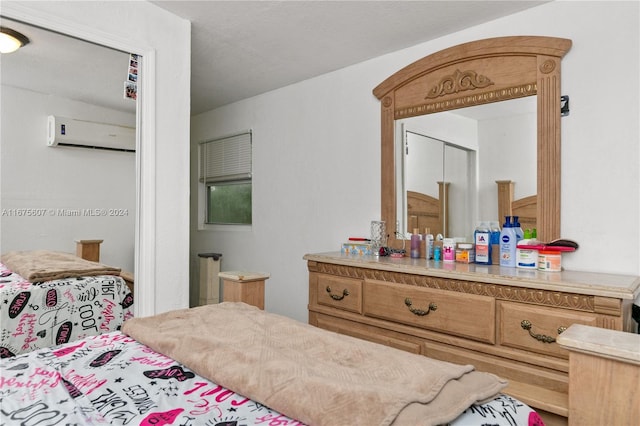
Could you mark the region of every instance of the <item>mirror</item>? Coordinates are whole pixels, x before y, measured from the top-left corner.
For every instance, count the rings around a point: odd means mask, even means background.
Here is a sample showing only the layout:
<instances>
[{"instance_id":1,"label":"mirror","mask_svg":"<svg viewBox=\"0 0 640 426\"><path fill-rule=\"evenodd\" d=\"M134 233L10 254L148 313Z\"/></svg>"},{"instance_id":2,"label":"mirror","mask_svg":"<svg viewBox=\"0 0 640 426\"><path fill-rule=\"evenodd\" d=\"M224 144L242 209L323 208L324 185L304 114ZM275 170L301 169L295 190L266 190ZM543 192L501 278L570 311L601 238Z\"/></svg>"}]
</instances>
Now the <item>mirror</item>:
<instances>
[{"instance_id":1,"label":"mirror","mask_svg":"<svg viewBox=\"0 0 640 426\"><path fill-rule=\"evenodd\" d=\"M395 121L435 113L531 96L535 96L537 106L536 193L532 196L535 214L533 220L538 231L538 239L545 241L560 237L560 72L561 60L571 46L571 40L549 37L527 36L516 36L487 39L466 43L440 51L419 60L398 71L384 81L372 91L381 102L381 219L387 222L387 229L397 230L398 222L397 200L398 184L396 177L399 163L395 140L396 132ZM389 241L392 246L396 239L395 233L390 232Z\"/></svg>"},{"instance_id":2,"label":"mirror","mask_svg":"<svg viewBox=\"0 0 640 426\"><path fill-rule=\"evenodd\" d=\"M499 220L497 181L511 180L517 183L514 188L514 198L522 198L536 193L536 96L531 96L408 118L395 121L397 152L399 156L399 165L396 169L398 230L411 233L417 227L422 233L427 226L434 235L440 233L447 237L464 237L470 239L478 221ZM434 198L434 203L442 202L442 214L436 218L418 201L419 193ZM446 201L439 194L438 182L447 182ZM503 158L512 158L518 161L504 162Z\"/></svg>"},{"instance_id":3,"label":"mirror","mask_svg":"<svg viewBox=\"0 0 640 426\"><path fill-rule=\"evenodd\" d=\"M29 37L31 42L16 52L2 56L1 66L2 102L2 184L0 200L4 209L40 208L45 214L39 218L2 216L2 235L0 240L3 250L50 249L74 252L76 239L103 239L100 261L120 268L124 271L135 271L136 205L136 153L113 149L89 149L77 147L47 146L47 116L52 115L137 128L137 100L125 96L125 85L131 65L129 53L26 22L1 16L2 24Z\"/></svg>"}]
</instances>

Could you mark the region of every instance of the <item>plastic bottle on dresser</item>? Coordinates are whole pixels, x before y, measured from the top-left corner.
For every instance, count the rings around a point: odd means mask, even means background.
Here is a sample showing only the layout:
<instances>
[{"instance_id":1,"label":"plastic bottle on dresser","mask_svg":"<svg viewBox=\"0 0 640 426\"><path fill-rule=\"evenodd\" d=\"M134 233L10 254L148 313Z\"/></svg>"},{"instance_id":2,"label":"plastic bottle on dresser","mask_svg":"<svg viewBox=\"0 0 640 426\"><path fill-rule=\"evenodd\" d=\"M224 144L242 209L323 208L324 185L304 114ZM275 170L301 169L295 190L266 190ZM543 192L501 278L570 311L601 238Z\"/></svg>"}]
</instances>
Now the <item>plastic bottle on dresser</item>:
<instances>
[{"instance_id":1,"label":"plastic bottle on dresser","mask_svg":"<svg viewBox=\"0 0 640 426\"><path fill-rule=\"evenodd\" d=\"M419 230L415 227L411 236L410 249L410 257L413 258L418 258L420 257L420 253L419 253L421 237L423 237L419 234Z\"/></svg>"},{"instance_id":2,"label":"plastic bottle on dresser","mask_svg":"<svg viewBox=\"0 0 640 426\"><path fill-rule=\"evenodd\" d=\"M524 239L524 233L519 221L519 216L513 216L512 219L512 225L515 231L517 237L517 241Z\"/></svg>"},{"instance_id":3,"label":"plastic bottle on dresser","mask_svg":"<svg viewBox=\"0 0 640 426\"><path fill-rule=\"evenodd\" d=\"M499 221L491 221L490 223L491 237L491 244L494 245L499 245L500 241L500 237L501 229L499 225Z\"/></svg>"},{"instance_id":4,"label":"plastic bottle on dresser","mask_svg":"<svg viewBox=\"0 0 640 426\"><path fill-rule=\"evenodd\" d=\"M491 221L490 224L491 235L492 257L492 264L499 264L500 252L499 246L500 242L500 236L501 230L500 226L499 221Z\"/></svg>"},{"instance_id":5,"label":"plastic bottle on dresser","mask_svg":"<svg viewBox=\"0 0 640 426\"><path fill-rule=\"evenodd\" d=\"M423 236L426 242L426 260L433 259L434 255L434 237L432 233L430 232L430 228L425 228L425 233Z\"/></svg>"},{"instance_id":6,"label":"plastic bottle on dresser","mask_svg":"<svg viewBox=\"0 0 640 426\"><path fill-rule=\"evenodd\" d=\"M506 216L505 221L500 236L500 266L511 267L516 267L517 236L510 216Z\"/></svg>"},{"instance_id":7,"label":"plastic bottle on dresser","mask_svg":"<svg viewBox=\"0 0 640 426\"><path fill-rule=\"evenodd\" d=\"M491 264L491 232L489 227L486 222L481 222L476 228L474 232L475 256L475 263L489 265Z\"/></svg>"}]
</instances>

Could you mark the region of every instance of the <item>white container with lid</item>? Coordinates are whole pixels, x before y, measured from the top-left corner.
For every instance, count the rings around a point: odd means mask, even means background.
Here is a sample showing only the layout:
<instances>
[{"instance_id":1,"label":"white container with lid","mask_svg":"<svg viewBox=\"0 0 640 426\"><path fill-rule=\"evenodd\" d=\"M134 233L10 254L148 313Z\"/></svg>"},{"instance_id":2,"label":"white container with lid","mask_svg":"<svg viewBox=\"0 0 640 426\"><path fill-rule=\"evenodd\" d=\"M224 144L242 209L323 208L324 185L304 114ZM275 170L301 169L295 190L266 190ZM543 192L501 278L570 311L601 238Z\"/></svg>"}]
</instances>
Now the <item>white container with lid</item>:
<instances>
[{"instance_id":1,"label":"white container with lid","mask_svg":"<svg viewBox=\"0 0 640 426\"><path fill-rule=\"evenodd\" d=\"M539 254L539 250L529 249L522 249L518 248L516 255L516 267L524 269L538 269Z\"/></svg>"}]
</instances>

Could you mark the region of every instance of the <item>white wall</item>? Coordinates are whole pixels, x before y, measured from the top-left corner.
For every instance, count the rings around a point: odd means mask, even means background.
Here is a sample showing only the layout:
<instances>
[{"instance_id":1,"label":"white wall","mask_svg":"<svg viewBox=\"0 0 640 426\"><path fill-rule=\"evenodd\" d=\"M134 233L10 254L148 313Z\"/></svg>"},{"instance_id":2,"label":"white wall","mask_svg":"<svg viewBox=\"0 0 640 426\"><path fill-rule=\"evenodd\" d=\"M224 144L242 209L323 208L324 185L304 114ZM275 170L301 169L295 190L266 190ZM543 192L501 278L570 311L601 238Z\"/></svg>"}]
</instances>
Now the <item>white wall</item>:
<instances>
[{"instance_id":1,"label":"white wall","mask_svg":"<svg viewBox=\"0 0 640 426\"><path fill-rule=\"evenodd\" d=\"M101 249L101 262L130 271L134 269L135 153L64 147L49 148L46 143L47 115L54 115L135 127L135 114L125 113L71 100L2 85L1 113L2 148L0 190L2 212L0 232L0 251L46 249L75 253L75 239L104 239ZM85 210L106 210L106 215L86 214ZM22 214L23 209L31 209L37 216ZM80 212L80 216L68 216L76 211Z\"/></svg>"},{"instance_id":2,"label":"white wall","mask_svg":"<svg viewBox=\"0 0 640 426\"><path fill-rule=\"evenodd\" d=\"M498 201L496 180L513 180L514 184L514 198L518 199L536 194L537 154L537 118L535 114L522 114L503 118L478 121L478 132L480 149L478 155L479 171L491 170L491 173L479 173L479 220L498 220L500 224L504 223L504 217L498 217Z\"/></svg>"},{"instance_id":3,"label":"white wall","mask_svg":"<svg viewBox=\"0 0 640 426\"><path fill-rule=\"evenodd\" d=\"M463 199L459 200L459 204L451 204L455 200L450 198L450 231L452 237L466 237L471 241L475 224L480 221L493 221L504 222L504 218L498 218L496 180L511 180L515 182L514 190L516 199L536 194L536 148L536 130L537 122L535 113L526 112L529 106L514 106L519 112L504 116L497 113L475 119L448 112L425 115L401 120L405 125L406 129L464 147L477 152L477 160L479 172L477 178L477 201L469 202L470 206L465 206ZM412 179L408 179L408 184L415 190L436 197L438 190L435 178L427 178L428 172L433 172L433 162L429 161L427 167L408 165ZM431 182L433 187L429 190L419 187L415 182ZM417 153L417 159L432 158L422 153ZM456 170L448 167L449 173ZM466 207L461 210L457 206Z\"/></svg>"},{"instance_id":4,"label":"white wall","mask_svg":"<svg viewBox=\"0 0 640 426\"><path fill-rule=\"evenodd\" d=\"M571 96L571 114L562 120L562 235L580 242L580 250L564 258L565 268L639 275L640 249L638 91L639 12L637 2L553 2L512 16L482 25L202 114L192 118L192 170L196 169L196 142L247 128L254 129L254 223L251 231L197 231L196 200L192 199L191 254L206 251L223 253L222 270L242 269L272 273L266 285L266 309L307 321L308 276L303 254L311 252L334 251L350 235L367 235L370 221L380 217L380 120L379 103L372 93L374 87L394 72L417 59L447 47L476 39L510 35L541 35L571 38L574 44L563 61L562 93ZM197 182L192 171L191 192L196 194Z\"/></svg>"},{"instance_id":5,"label":"white wall","mask_svg":"<svg viewBox=\"0 0 640 426\"><path fill-rule=\"evenodd\" d=\"M141 147L137 166L139 223L136 223L137 250L136 269L136 315L146 315L188 306L189 175L190 69L190 23L146 1L102 1L80 2L63 1L23 2L2 1L2 11L4 15L123 50L142 54L138 127L141 133Z\"/></svg>"}]
</instances>

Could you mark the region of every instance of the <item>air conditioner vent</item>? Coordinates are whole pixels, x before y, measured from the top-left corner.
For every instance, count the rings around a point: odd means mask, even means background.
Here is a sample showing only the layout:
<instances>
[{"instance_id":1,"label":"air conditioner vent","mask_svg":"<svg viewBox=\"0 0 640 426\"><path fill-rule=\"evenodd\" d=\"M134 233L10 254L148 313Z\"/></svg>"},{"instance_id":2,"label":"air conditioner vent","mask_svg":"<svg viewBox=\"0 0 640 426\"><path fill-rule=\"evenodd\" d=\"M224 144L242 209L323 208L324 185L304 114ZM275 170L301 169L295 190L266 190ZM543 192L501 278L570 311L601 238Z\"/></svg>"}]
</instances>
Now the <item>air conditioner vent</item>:
<instances>
[{"instance_id":1,"label":"air conditioner vent","mask_svg":"<svg viewBox=\"0 0 640 426\"><path fill-rule=\"evenodd\" d=\"M126 126L116 125L56 116L48 116L47 141L47 145L51 147L60 146L68 146L131 152L135 152L136 140L136 133L135 128Z\"/></svg>"}]
</instances>

